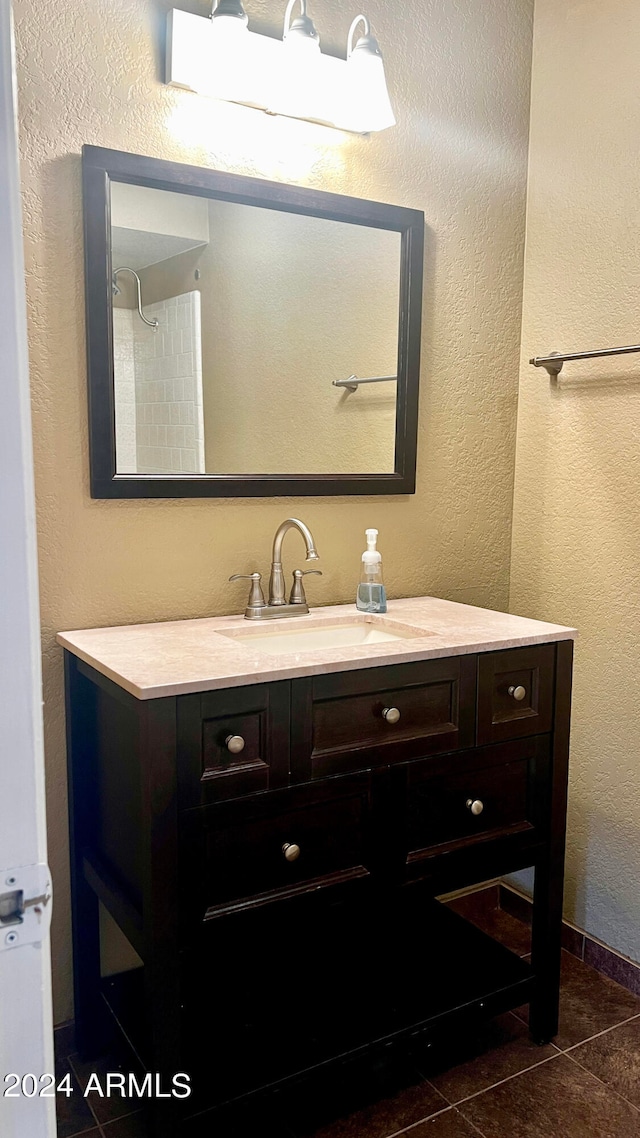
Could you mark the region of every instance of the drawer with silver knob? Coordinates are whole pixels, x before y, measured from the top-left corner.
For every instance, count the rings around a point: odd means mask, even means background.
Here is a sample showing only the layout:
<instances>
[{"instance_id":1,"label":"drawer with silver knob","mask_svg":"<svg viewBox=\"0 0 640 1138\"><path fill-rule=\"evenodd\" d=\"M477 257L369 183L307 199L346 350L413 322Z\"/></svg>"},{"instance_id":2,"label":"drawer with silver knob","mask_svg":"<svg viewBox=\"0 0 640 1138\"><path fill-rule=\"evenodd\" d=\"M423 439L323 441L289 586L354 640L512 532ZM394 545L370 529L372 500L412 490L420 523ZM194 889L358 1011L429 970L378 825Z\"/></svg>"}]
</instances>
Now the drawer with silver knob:
<instances>
[{"instance_id":1,"label":"drawer with silver knob","mask_svg":"<svg viewBox=\"0 0 640 1138\"><path fill-rule=\"evenodd\" d=\"M456 750L473 745L475 718L476 656L462 656L317 676L293 681L292 689L292 776L297 781L383 765L429 754ZM296 715L297 707L304 709L304 714Z\"/></svg>"},{"instance_id":2,"label":"drawer with silver knob","mask_svg":"<svg viewBox=\"0 0 640 1138\"><path fill-rule=\"evenodd\" d=\"M426 760L407 764L406 853L410 876L419 876L427 862L445 852L462 854L469 848L472 857L477 857L477 845L495 841L537 840L540 803L532 787L542 785L548 761L548 743L543 739L533 738L477 749L449 766L442 760Z\"/></svg>"},{"instance_id":3,"label":"drawer with silver knob","mask_svg":"<svg viewBox=\"0 0 640 1138\"><path fill-rule=\"evenodd\" d=\"M479 745L548 732L551 728L553 709L553 694L555 659L555 644L547 644L487 653L478 656L478 715L477 736Z\"/></svg>"},{"instance_id":4,"label":"drawer with silver knob","mask_svg":"<svg viewBox=\"0 0 640 1138\"><path fill-rule=\"evenodd\" d=\"M194 887L200 919L213 919L233 906L234 910L252 908L307 892L327 889L369 877L367 858L370 806L370 783L367 775L357 775L320 784L261 795L190 811L184 823L198 868L197 882Z\"/></svg>"}]
</instances>

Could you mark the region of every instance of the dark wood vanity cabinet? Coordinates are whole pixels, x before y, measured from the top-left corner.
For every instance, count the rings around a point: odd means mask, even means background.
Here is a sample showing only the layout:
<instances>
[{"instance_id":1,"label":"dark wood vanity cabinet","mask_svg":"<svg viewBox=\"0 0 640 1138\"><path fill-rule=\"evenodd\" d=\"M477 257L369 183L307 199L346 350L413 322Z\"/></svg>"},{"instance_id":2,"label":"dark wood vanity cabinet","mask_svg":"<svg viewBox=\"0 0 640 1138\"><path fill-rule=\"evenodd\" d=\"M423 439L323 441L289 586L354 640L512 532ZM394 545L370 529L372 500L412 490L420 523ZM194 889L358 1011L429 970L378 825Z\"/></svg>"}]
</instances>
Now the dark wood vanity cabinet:
<instances>
[{"instance_id":1,"label":"dark wood vanity cabinet","mask_svg":"<svg viewBox=\"0 0 640 1138\"><path fill-rule=\"evenodd\" d=\"M100 1050L109 1008L149 1071L191 1074L194 1091L184 1103L156 1103L156 1134L195 1134L197 1112L366 1048L441 1032L529 1002L531 1031L539 1042L551 1040L557 1028L572 641L554 643L140 701L67 651L66 655L68 742L70 776L76 1015L79 1045L87 1056ZM535 869L532 957L524 962L437 901L442 894L530 866ZM101 979L97 900L101 900L140 956L143 968Z\"/></svg>"}]
</instances>

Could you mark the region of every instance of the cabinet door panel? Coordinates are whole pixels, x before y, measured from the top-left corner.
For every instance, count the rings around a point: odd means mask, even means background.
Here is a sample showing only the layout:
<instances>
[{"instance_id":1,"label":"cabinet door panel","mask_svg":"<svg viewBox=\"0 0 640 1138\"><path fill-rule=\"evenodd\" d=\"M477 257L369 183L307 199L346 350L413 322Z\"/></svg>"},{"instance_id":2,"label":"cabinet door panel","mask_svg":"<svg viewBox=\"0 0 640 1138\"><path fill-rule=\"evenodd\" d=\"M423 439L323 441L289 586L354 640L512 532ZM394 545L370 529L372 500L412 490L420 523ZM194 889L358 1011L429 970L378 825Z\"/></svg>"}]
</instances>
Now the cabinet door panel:
<instances>
[{"instance_id":1,"label":"cabinet door panel","mask_svg":"<svg viewBox=\"0 0 640 1138\"><path fill-rule=\"evenodd\" d=\"M555 653L555 644L547 644L488 653L478 656L478 743L483 744L548 732L552 724Z\"/></svg>"},{"instance_id":2,"label":"cabinet door panel","mask_svg":"<svg viewBox=\"0 0 640 1138\"><path fill-rule=\"evenodd\" d=\"M289 682L248 686L184 696L178 699L178 780L181 808L187 808L287 786L289 776Z\"/></svg>"},{"instance_id":3,"label":"cabinet door panel","mask_svg":"<svg viewBox=\"0 0 640 1138\"><path fill-rule=\"evenodd\" d=\"M292 681L292 776L297 781L319 778L342 772L379 766L433 753L449 751L473 745L475 705L475 657L465 656L405 665L383 667Z\"/></svg>"}]
</instances>

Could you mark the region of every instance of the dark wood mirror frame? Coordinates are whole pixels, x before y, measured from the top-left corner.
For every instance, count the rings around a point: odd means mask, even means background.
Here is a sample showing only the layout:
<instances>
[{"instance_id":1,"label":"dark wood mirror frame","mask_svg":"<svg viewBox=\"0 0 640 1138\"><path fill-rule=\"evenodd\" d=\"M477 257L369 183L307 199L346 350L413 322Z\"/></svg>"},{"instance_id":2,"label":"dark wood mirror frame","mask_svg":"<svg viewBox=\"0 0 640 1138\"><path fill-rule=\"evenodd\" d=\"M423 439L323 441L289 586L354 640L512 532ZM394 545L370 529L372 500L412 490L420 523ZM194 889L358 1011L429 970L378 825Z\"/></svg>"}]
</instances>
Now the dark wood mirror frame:
<instances>
[{"instance_id":1,"label":"dark wood mirror frame","mask_svg":"<svg viewBox=\"0 0 640 1138\"><path fill-rule=\"evenodd\" d=\"M420 211L90 146L83 147L83 173L91 495L95 498L144 498L296 496L410 494L415 492L424 236L424 215ZM400 294L395 451L395 472L386 474L213 475L117 474L116 468L110 219L110 181L115 181L224 200L399 232L401 236Z\"/></svg>"}]
</instances>

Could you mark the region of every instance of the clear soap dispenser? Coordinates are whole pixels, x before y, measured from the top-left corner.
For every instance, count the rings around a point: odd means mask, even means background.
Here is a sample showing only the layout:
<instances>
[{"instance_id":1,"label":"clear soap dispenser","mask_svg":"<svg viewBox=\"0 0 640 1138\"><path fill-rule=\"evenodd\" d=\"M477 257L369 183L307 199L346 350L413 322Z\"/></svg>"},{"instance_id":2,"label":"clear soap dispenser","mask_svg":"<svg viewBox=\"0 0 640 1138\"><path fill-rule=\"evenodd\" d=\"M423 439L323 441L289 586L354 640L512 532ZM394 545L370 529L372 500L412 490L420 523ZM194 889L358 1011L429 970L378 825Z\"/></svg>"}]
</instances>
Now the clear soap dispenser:
<instances>
[{"instance_id":1,"label":"clear soap dispenser","mask_svg":"<svg viewBox=\"0 0 640 1138\"><path fill-rule=\"evenodd\" d=\"M385 613L387 609L386 593L383 581L381 555L376 548L378 530L374 529L365 530L367 541L367 549L362 555L362 569L360 583L357 591L356 606L358 610L373 613Z\"/></svg>"}]
</instances>

